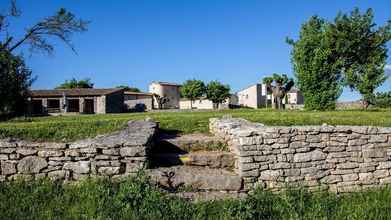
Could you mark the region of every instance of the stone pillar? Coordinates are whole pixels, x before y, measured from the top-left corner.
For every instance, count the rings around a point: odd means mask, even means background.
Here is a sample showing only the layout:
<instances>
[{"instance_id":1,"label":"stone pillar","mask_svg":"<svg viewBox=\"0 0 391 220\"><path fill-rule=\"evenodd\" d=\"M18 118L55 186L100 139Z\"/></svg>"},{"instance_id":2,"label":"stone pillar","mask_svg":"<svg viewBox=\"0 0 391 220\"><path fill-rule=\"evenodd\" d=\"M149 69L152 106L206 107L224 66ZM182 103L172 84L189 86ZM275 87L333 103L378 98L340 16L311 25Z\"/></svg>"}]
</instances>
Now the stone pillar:
<instances>
[{"instance_id":1,"label":"stone pillar","mask_svg":"<svg viewBox=\"0 0 391 220\"><path fill-rule=\"evenodd\" d=\"M79 113L84 113L85 111L84 106L85 98L84 97L80 97L79 100Z\"/></svg>"},{"instance_id":2,"label":"stone pillar","mask_svg":"<svg viewBox=\"0 0 391 220\"><path fill-rule=\"evenodd\" d=\"M47 113L47 98L43 98L42 101L43 113Z\"/></svg>"}]
</instances>

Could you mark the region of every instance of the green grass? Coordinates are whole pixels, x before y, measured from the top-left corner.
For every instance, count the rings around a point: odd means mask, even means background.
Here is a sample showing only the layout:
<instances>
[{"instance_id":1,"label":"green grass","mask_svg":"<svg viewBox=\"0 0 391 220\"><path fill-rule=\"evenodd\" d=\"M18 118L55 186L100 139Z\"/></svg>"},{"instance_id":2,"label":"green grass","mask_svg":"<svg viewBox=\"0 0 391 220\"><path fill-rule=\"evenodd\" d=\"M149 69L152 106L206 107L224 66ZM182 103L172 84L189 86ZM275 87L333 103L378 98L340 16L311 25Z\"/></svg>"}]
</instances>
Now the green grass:
<instances>
[{"instance_id":1,"label":"green grass","mask_svg":"<svg viewBox=\"0 0 391 220\"><path fill-rule=\"evenodd\" d=\"M89 137L93 137L99 134L110 132L125 127L128 120L141 119L147 117L151 117L160 123L161 128L182 133L203 132L208 132L208 119L212 117L220 117L226 114L230 114L234 117L241 117L256 122L260 122L269 125L320 125L324 123L332 125L367 125L391 127L391 110L351 111L308 112L304 111L281 111L283 112L264 110L238 109L240 110L211 111L195 112L161 112L139 113L110 114L104 115L87 115L47 117L23 118L15 119L5 122L0 122L0 138L11 137L22 138L31 140L60 141L69 141Z\"/></svg>"},{"instance_id":2,"label":"green grass","mask_svg":"<svg viewBox=\"0 0 391 220\"><path fill-rule=\"evenodd\" d=\"M354 193L338 195L325 192L317 192L311 193L303 189L289 189L280 193L274 193L257 190L244 199L240 200L228 200L192 203L176 197L168 196L157 188L149 184L147 179L143 175L118 183L114 183L107 180L88 179L76 184L63 184L51 182L47 180L38 180L30 182L18 182L0 183L0 219L163 219L288 219L391 219L391 188L386 188Z\"/></svg>"}]
</instances>

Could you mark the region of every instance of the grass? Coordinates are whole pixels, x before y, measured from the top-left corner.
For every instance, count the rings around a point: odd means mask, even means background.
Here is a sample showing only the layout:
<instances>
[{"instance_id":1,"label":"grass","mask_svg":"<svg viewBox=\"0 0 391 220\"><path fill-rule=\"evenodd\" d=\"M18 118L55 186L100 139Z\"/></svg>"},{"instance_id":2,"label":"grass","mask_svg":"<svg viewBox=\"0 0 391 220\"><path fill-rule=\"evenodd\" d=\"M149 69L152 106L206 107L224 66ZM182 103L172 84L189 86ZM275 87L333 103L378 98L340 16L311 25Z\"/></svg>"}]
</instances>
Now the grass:
<instances>
[{"instance_id":1,"label":"grass","mask_svg":"<svg viewBox=\"0 0 391 220\"><path fill-rule=\"evenodd\" d=\"M40 141L70 141L87 137L93 137L99 134L105 133L117 130L125 127L127 121L137 119L142 119L146 117L151 117L160 123L160 127L166 130L182 133L204 132L208 132L208 119L212 117L220 117L226 114L230 114L234 117L241 117L256 122L260 122L269 125L320 125L324 123L332 125L367 125L391 127L391 110L382 110L360 111L356 110L348 111L313 112L301 111L285 111L279 112L277 111L265 110L239 109L237 110L213 111L191 112L158 112L93 115L63 116L50 117L18 118L0 123L0 138L10 137L21 138Z\"/></svg>"},{"instance_id":2,"label":"grass","mask_svg":"<svg viewBox=\"0 0 391 220\"><path fill-rule=\"evenodd\" d=\"M16 182L0 183L0 219L163 219L280 219L391 219L391 188L376 189L369 191L338 195L325 192L309 192L303 189L289 189L280 193L273 193L257 189L246 198L241 200L228 200L192 203L176 197L169 196L154 186L150 185L143 174L120 183L116 183L106 180L88 179L76 184L63 184L52 182L48 180L37 180L29 182Z\"/></svg>"}]
</instances>

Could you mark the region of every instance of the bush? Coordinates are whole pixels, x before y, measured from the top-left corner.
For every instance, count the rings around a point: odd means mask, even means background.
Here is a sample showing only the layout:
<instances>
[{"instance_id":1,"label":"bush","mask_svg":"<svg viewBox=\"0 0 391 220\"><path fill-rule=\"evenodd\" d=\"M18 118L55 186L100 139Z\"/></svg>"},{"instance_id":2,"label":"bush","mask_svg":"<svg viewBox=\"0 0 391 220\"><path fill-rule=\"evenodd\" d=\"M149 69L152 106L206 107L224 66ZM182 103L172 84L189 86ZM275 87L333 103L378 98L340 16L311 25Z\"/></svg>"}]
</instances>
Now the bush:
<instances>
[{"instance_id":1,"label":"bush","mask_svg":"<svg viewBox=\"0 0 391 220\"><path fill-rule=\"evenodd\" d=\"M387 92L381 92L377 93L375 97L374 104L376 107L385 108L391 108L391 91Z\"/></svg>"}]
</instances>

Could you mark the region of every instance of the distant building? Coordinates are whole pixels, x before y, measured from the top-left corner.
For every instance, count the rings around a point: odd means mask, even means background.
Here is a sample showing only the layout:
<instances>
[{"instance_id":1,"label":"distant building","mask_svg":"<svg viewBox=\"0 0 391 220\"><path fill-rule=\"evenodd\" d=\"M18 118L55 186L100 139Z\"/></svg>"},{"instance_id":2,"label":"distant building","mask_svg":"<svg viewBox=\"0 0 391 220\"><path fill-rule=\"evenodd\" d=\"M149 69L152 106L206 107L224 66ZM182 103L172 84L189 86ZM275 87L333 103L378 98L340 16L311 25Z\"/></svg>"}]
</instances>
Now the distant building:
<instances>
[{"instance_id":1,"label":"distant building","mask_svg":"<svg viewBox=\"0 0 391 220\"><path fill-rule=\"evenodd\" d=\"M302 108L304 107L304 98L302 94L296 87L292 87L287 93L286 98L286 102L284 98L283 103L287 109L291 109Z\"/></svg>"},{"instance_id":2,"label":"distant building","mask_svg":"<svg viewBox=\"0 0 391 220\"><path fill-rule=\"evenodd\" d=\"M180 89L181 85L173 83L163 82L152 82L149 86L149 91L150 93L158 95L160 97L164 97L169 98L167 102L162 105L163 109L168 109L179 108L180 96ZM159 107L159 103L155 99L153 103L154 108L158 109Z\"/></svg>"},{"instance_id":3,"label":"distant building","mask_svg":"<svg viewBox=\"0 0 391 220\"><path fill-rule=\"evenodd\" d=\"M243 107L258 108L265 107L267 98L266 90L266 86L262 84L256 84L248 87L238 92L237 93L238 101L238 105Z\"/></svg>"},{"instance_id":4,"label":"distant building","mask_svg":"<svg viewBox=\"0 0 391 220\"><path fill-rule=\"evenodd\" d=\"M124 102L123 89L56 89L52 90L31 90L28 98L27 107L29 113L33 115L55 114L68 113L85 113L89 114L100 113L118 113L123 112L123 104Z\"/></svg>"},{"instance_id":5,"label":"distant building","mask_svg":"<svg viewBox=\"0 0 391 220\"><path fill-rule=\"evenodd\" d=\"M237 93L238 101L238 105L243 107L258 108L267 107L271 107L274 102L274 98L272 94L267 94L267 88L265 84L255 84L244 89L238 92ZM293 87L287 92L286 99L283 99L283 104L285 104L287 108L292 108L301 107L304 102L304 98L301 93L297 88Z\"/></svg>"},{"instance_id":6,"label":"distant building","mask_svg":"<svg viewBox=\"0 0 391 220\"><path fill-rule=\"evenodd\" d=\"M125 107L127 111L141 111L152 110L154 105L154 103L153 94L149 93L138 92L124 91L124 101Z\"/></svg>"},{"instance_id":7,"label":"distant building","mask_svg":"<svg viewBox=\"0 0 391 220\"><path fill-rule=\"evenodd\" d=\"M181 99L180 102L180 109L214 109L214 105L213 102L205 97L204 97L192 101L188 99ZM237 105L237 99L235 95L231 95L231 97L226 99L227 100L223 103L220 103L218 108L221 109L228 109L232 107Z\"/></svg>"}]
</instances>

